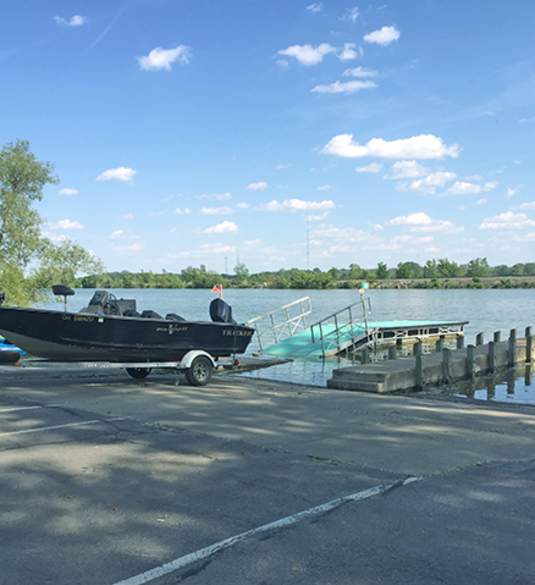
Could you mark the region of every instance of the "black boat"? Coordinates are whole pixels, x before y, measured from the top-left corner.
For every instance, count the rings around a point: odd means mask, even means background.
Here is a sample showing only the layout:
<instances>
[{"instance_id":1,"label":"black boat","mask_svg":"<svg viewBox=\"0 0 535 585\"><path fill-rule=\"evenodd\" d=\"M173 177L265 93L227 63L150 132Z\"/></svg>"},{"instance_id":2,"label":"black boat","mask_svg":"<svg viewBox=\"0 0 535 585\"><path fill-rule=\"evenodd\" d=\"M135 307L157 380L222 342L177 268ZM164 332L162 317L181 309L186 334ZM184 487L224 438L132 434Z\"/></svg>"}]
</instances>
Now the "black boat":
<instances>
[{"instance_id":1,"label":"black boat","mask_svg":"<svg viewBox=\"0 0 535 585\"><path fill-rule=\"evenodd\" d=\"M80 362L178 362L191 350L202 350L214 358L244 354L254 333L254 329L237 323L233 320L231 307L221 299L215 299L210 306L211 321L189 321L176 314L168 314L164 317L153 311L137 312L136 300L118 299L112 294L105 291L96 291L88 306L77 313L66 311L15 308L0 306L0 335L4 336L31 355L55 361ZM56 286L54 292L66 298L74 293L71 288Z\"/></svg>"}]
</instances>

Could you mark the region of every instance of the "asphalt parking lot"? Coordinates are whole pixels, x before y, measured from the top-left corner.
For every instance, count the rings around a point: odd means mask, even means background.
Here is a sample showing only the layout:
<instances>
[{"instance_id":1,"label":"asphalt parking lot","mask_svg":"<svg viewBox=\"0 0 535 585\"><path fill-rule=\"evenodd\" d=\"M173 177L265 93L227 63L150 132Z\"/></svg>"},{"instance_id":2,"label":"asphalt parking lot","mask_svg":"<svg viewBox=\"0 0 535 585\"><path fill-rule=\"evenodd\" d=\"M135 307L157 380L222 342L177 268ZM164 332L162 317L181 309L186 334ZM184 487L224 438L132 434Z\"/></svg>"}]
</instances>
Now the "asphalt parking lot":
<instances>
[{"instance_id":1,"label":"asphalt parking lot","mask_svg":"<svg viewBox=\"0 0 535 585\"><path fill-rule=\"evenodd\" d=\"M298 583L327 584L532 583L535 572L532 544L535 539L535 418L533 409L478 406L400 397L381 397L223 377L204 390L175 384L175 379L163 376L138 383L119 374L93 375L71 372L24 372L2 369L0 376L0 585L105 585L172 584Z\"/></svg>"}]
</instances>

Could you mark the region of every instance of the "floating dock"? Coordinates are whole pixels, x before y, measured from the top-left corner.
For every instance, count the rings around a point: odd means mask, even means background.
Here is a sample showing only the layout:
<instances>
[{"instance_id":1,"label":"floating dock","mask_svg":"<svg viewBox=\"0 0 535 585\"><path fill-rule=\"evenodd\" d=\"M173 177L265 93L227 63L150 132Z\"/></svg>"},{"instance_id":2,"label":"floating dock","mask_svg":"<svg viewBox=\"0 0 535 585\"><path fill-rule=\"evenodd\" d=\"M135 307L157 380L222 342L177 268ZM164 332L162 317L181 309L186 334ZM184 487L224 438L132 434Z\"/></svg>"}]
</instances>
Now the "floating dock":
<instances>
[{"instance_id":1,"label":"floating dock","mask_svg":"<svg viewBox=\"0 0 535 585\"><path fill-rule=\"evenodd\" d=\"M532 363L534 352L534 340L529 326L524 339L516 339L516 329L511 330L509 339L501 341L500 331L494 334L494 339L487 344L483 343L483 335L479 334L476 339L477 344L454 350L446 349L425 355L422 351L422 344L418 343L415 347L414 356L336 369L326 385L331 388L379 393L387 393L405 390L422 389L426 386L437 385L469 379L480 374L490 373L500 369L511 367L521 363Z\"/></svg>"},{"instance_id":2,"label":"floating dock","mask_svg":"<svg viewBox=\"0 0 535 585\"><path fill-rule=\"evenodd\" d=\"M264 353L282 358L305 359L319 359L332 357L355 352L366 347L378 347L399 344L409 341L415 342L427 339L463 336L464 332L465 321L429 321L407 320L393 320L362 323L346 322L341 324L337 322L319 322L290 336L264 349Z\"/></svg>"}]
</instances>

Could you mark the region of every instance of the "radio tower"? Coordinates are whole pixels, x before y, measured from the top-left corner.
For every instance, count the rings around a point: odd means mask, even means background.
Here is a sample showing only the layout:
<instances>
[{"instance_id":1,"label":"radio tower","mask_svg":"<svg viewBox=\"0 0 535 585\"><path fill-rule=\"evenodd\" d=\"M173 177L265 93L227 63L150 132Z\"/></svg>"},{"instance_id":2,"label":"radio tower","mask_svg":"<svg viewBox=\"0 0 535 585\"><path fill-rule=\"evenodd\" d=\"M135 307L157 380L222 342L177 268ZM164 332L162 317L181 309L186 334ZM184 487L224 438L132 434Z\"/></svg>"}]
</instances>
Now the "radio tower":
<instances>
[{"instance_id":1,"label":"radio tower","mask_svg":"<svg viewBox=\"0 0 535 585\"><path fill-rule=\"evenodd\" d=\"M306 218L306 264L307 270L310 270L310 218L308 215Z\"/></svg>"}]
</instances>

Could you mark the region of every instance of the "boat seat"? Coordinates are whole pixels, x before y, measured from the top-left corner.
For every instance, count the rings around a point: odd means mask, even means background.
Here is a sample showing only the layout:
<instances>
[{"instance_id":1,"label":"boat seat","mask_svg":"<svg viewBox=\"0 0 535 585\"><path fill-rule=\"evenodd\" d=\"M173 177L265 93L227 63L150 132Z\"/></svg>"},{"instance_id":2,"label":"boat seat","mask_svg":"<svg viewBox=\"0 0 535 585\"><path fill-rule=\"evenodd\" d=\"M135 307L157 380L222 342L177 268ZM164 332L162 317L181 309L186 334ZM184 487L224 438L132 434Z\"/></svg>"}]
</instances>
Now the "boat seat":
<instances>
[{"instance_id":1,"label":"boat seat","mask_svg":"<svg viewBox=\"0 0 535 585\"><path fill-rule=\"evenodd\" d=\"M141 314L141 318L150 319L163 319L161 315L160 316L157 312L150 310L144 310Z\"/></svg>"},{"instance_id":2,"label":"boat seat","mask_svg":"<svg viewBox=\"0 0 535 585\"><path fill-rule=\"evenodd\" d=\"M125 311L124 310L123 316L128 317L137 317L137 318L141 317L141 314L135 310L130 309Z\"/></svg>"},{"instance_id":3,"label":"boat seat","mask_svg":"<svg viewBox=\"0 0 535 585\"><path fill-rule=\"evenodd\" d=\"M168 313L165 318L166 320L177 321L184 321L186 320L182 317L174 313Z\"/></svg>"}]
</instances>

